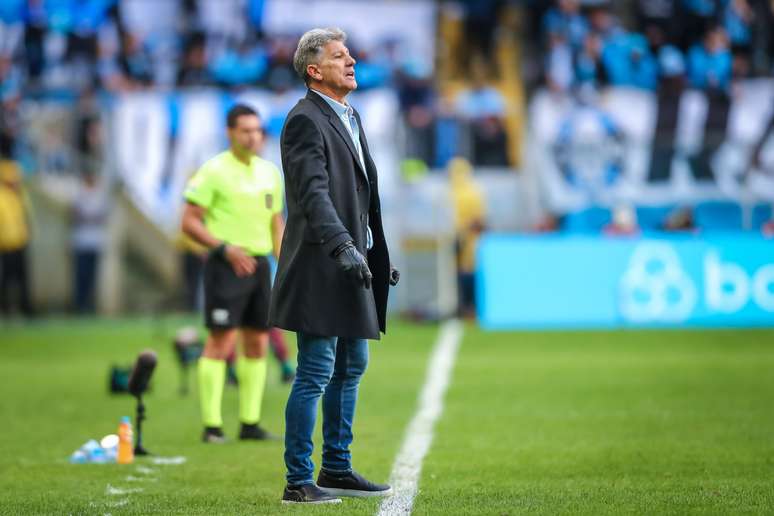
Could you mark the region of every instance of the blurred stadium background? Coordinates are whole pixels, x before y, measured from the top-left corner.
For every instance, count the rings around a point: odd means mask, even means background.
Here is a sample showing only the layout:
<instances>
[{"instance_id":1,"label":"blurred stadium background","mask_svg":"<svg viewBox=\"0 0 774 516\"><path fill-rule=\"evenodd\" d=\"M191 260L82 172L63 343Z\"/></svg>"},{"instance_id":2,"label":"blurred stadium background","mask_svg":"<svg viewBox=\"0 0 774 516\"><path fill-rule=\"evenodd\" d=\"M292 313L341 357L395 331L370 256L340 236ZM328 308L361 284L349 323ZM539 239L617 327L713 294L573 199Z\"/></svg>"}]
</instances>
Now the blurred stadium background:
<instances>
[{"instance_id":1,"label":"blurred stadium background","mask_svg":"<svg viewBox=\"0 0 774 516\"><path fill-rule=\"evenodd\" d=\"M224 112L238 100L257 107L268 135L263 155L279 165L279 136L285 116L304 91L291 66L299 34L314 26L339 26L348 33L359 87L349 100L359 109L379 171L386 235L402 280L390 300L395 329L378 345L365 383L357 449L365 473L386 477L414 407L439 320L457 316L467 321L462 350L434 448L428 456L415 509L421 513L602 513L771 512L774 502L771 402L774 324L774 3L767 0L438 0L1 0L0 5L0 381L4 395L0 513L274 513L282 485L281 446L266 445L246 464L247 444L215 452L197 445L196 400L180 397L172 340L178 327L200 324L202 252L178 233L184 184L201 163L225 146ZM188 456L187 465L144 484L128 498L106 494L105 481L127 484L125 471L67 465L67 455L87 438L110 432L133 405L105 394L108 366L128 363L148 345L160 350L160 365L149 400L149 447L163 454ZM275 375L266 402L272 428L280 428L286 389ZM374 512L378 506L366 500L347 507L356 512Z\"/></svg>"}]
</instances>

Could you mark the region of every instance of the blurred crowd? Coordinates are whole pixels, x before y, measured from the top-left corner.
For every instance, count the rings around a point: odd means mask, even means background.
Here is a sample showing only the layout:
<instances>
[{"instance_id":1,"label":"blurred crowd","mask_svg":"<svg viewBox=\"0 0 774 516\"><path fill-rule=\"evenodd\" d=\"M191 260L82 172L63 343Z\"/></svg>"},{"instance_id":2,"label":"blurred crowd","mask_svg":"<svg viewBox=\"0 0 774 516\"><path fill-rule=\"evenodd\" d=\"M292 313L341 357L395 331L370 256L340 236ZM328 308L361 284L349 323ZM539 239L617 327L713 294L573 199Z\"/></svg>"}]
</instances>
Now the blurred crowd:
<instances>
[{"instance_id":1,"label":"blurred crowd","mask_svg":"<svg viewBox=\"0 0 774 516\"><path fill-rule=\"evenodd\" d=\"M297 83L291 65L298 34L269 34L263 29L264 0L3 0L0 4L0 94L5 99L25 92L61 90L78 92L88 88L101 88L111 91L123 91L140 89L209 86L227 87L260 86L282 91ZM364 89L388 84L397 65L397 40L386 40L376 48L359 49L356 41L350 41L351 50L358 61L358 83Z\"/></svg>"},{"instance_id":2,"label":"blurred crowd","mask_svg":"<svg viewBox=\"0 0 774 516\"><path fill-rule=\"evenodd\" d=\"M543 81L554 91L564 91L610 85L656 90L665 82L679 78L695 89L727 91L732 79L770 74L774 45L774 3L767 0L636 0L631 10L619 9L624 2L558 0L554 2L531 2L531 17L539 21L539 33L533 36L541 42L543 59ZM619 10L626 19L618 18Z\"/></svg>"}]
</instances>

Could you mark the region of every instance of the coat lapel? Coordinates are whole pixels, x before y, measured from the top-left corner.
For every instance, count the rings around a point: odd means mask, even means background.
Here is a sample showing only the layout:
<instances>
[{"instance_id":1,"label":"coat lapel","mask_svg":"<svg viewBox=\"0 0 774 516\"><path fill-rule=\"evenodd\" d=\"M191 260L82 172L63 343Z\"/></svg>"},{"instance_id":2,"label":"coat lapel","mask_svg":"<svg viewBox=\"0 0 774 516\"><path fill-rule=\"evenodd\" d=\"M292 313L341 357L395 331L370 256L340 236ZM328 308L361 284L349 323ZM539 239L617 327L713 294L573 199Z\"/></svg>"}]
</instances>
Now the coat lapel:
<instances>
[{"instance_id":1,"label":"coat lapel","mask_svg":"<svg viewBox=\"0 0 774 516\"><path fill-rule=\"evenodd\" d=\"M328 118L329 123L332 125L339 135L344 141L353 157L356 164L361 171L367 175L367 171L363 169L357 150L352 140L342 122L327 102L319 95L310 90L306 98L316 104ZM360 126L361 146L363 146L364 138L363 140L362 126ZM364 162L366 158L365 146L363 147ZM359 121L358 116L358 125L361 125Z\"/></svg>"}]
</instances>

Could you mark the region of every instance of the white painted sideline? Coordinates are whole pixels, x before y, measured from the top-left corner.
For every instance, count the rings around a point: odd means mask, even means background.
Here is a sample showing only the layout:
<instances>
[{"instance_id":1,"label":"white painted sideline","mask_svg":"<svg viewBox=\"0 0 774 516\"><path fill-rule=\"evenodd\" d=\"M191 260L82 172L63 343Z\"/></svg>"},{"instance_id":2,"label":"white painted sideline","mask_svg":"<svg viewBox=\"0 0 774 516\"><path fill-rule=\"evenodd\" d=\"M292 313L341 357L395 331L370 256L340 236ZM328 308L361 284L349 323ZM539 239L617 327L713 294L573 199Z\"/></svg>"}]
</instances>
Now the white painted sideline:
<instances>
[{"instance_id":1,"label":"white painted sideline","mask_svg":"<svg viewBox=\"0 0 774 516\"><path fill-rule=\"evenodd\" d=\"M435 424L443 411L444 396L450 381L451 375L463 333L463 325L457 320L449 320L442 325L431 359L428 363L425 382L419 400L419 407L407 428L402 447L395 460L390 479L394 494L383 500L378 513L379 516L407 515L411 513L418 486L423 461L433 441Z\"/></svg>"}]
</instances>

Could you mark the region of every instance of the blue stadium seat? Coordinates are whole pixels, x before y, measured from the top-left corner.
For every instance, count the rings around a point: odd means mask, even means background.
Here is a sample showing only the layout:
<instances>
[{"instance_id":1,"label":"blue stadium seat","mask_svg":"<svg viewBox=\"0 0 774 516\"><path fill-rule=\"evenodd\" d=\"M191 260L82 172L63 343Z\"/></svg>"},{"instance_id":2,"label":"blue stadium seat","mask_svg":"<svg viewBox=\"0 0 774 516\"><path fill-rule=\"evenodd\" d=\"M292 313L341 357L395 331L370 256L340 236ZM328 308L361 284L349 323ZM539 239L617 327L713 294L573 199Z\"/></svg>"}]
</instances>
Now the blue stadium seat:
<instances>
[{"instance_id":1,"label":"blue stadium seat","mask_svg":"<svg viewBox=\"0 0 774 516\"><path fill-rule=\"evenodd\" d=\"M592 207L565 215L561 226L563 230L567 232L584 233L600 233L606 225L610 223L612 219L610 209L601 207Z\"/></svg>"},{"instance_id":2,"label":"blue stadium seat","mask_svg":"<svg viewBox=\"0 0 774 516\"><path fill-rule=\"evenodd\" d=\"M743 230L742 217L742 210L739 204L733 202L723 201L710 201L697 204L694 212L696 225L699 229L709 231L739 231Z\"/></svg>"},{"instance_id":3,"label":"blue stadium seat","mask_svg":"<svg viewBox=\"0 0 774 516\"><path fill-rule=\"evenodd\" d=\"M763 225L767 222L772 219L772 205L767 203L768 204L758 204L753 208L752 217L752 229L755 231L760 231Z\"/></svg>"},{"instance_id":4,"label":"blue stadium seat","mask_svg":"<svg viewBox=\"0 0 774 516\"><path fill-rule=\"evenodd\" d=\"M637 222L640 229L645 232L661 230L670 213L677 207L673 205L666 205L664 206L640 206L636 208Z\"/></svg>"}]
</instances>

